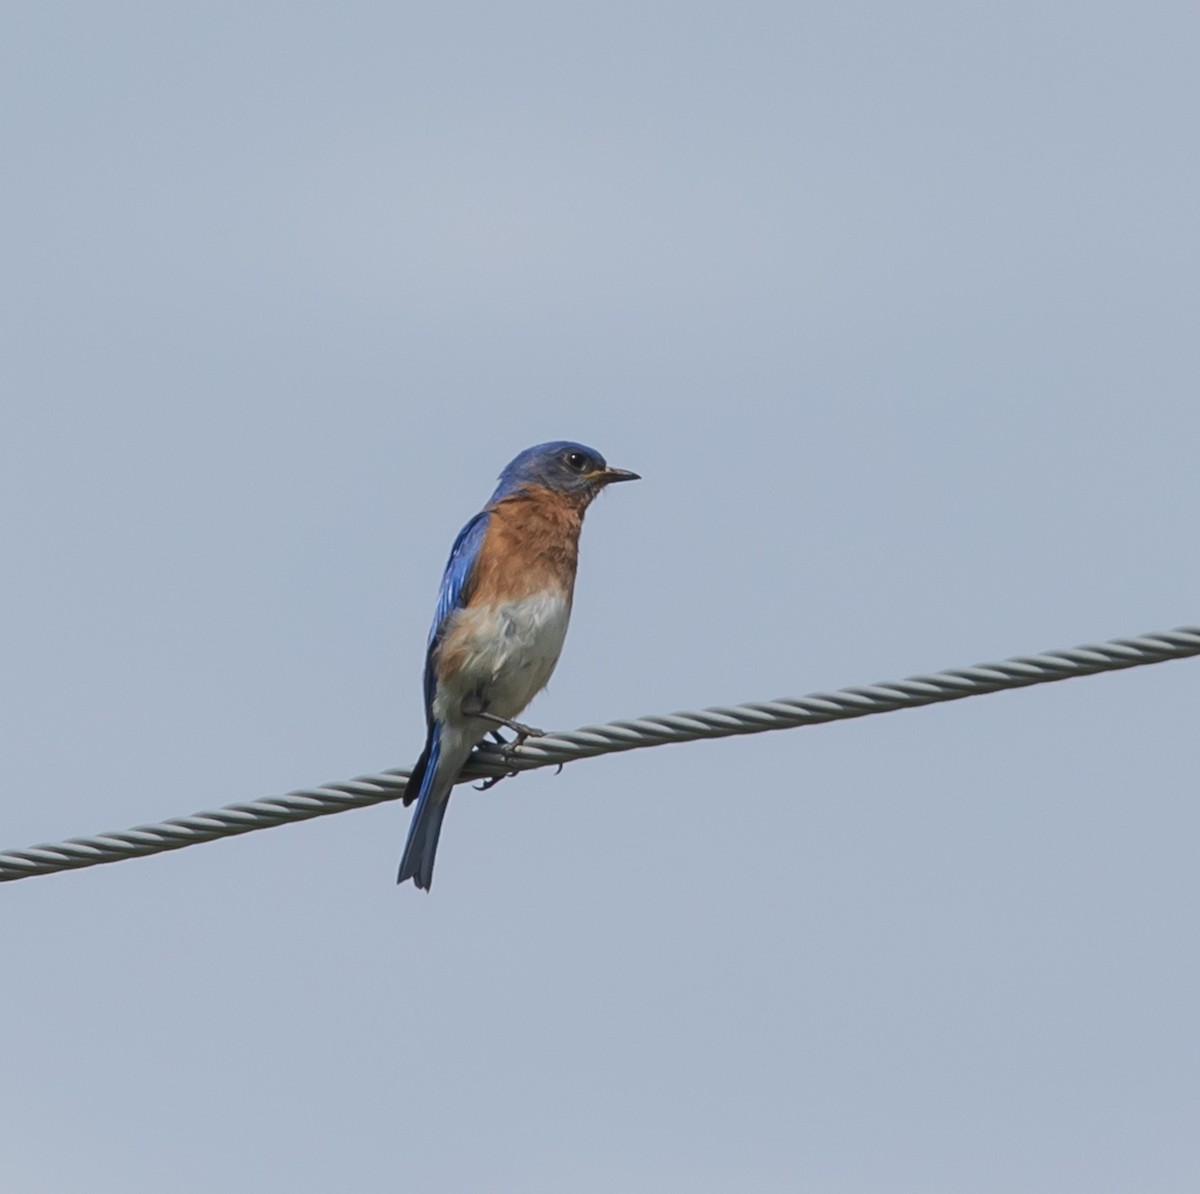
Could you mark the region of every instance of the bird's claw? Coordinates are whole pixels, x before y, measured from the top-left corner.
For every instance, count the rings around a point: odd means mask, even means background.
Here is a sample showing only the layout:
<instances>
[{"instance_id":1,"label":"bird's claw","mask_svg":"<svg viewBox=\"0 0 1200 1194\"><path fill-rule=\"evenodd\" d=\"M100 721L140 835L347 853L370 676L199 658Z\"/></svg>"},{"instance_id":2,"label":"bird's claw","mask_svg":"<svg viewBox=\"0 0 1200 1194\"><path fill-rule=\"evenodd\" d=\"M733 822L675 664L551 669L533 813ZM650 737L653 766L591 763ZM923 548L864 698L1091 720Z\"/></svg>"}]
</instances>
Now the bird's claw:
<instances>
[{"instance_id":1,"label":"bird's claw","mask_svg":"<svg viewBox=\"0 0 1200 1194\"><path fill-rule=\"evenodd\" d=\"M494 787L503 780L507 778L515 777L519 772L511 771L485 778L473 786L478 791L487 791Z\"/></svg>"},{"instance_id":2,"label":"bird's claw","mask_svg":"<svg viewBox=\"0 0 1200 1194\"><path fill-rule=\"evenodd\" d=\"M523 746L526 740L532 737L538 737L545 736L544 731L529 727L521 726L515 733L515 737L503 745L500 752L503 759L507 762L511 761L516 752Z\"/></svg>"},{"instance_id":3,"label":"bird's claw","mask_svg":"<svg viewBox=\"0 0 1200 1194\"><path fill-rule=\"evenodd\" d=\"M507 744L509 749L520 747L527 739L546 736L544 730L516 722L510 722L509 726L514 732L515 736L513 740Z\"/></svg>"},{"instance_id":4,"label":"bird's claw","mask_svg":"<svg viewBox=\"0 0 1200 1194\"><path fill-rule=\"evenodd\" d=\"M512 762L515 753L527 739L546 736L544 730L513 721L505 721L504 725L513 731L514 737L510 740L504 738L498 727L487 732L499 749L499 753L502 761L507 764ZM488 791L504 779L517 776L520 772L514 769L499 775L486 777L473 787L480 791ZM563 764L559 763L556 773L561 772Z\"/></svg>"}]
</instances>

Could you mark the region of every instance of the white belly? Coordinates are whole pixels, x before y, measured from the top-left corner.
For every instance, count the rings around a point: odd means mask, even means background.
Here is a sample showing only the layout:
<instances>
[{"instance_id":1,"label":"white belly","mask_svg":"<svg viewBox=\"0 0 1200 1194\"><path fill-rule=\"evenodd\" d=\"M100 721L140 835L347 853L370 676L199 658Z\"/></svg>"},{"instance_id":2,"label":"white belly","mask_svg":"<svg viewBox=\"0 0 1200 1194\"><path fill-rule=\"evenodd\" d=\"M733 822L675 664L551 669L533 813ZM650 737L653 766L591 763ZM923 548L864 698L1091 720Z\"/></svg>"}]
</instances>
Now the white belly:
<instances>
[{"instance_id":1,"label":"white belly","mask_svg":"<svg viewBox=\"0 0 1200 1194\"><path fill-rule=\"evenodd\" d=\"M568 625L570 605L566 597L539 595L497 605L458 610L444 641L444 649L451 650L462 660L454 675L444 677L435 701L434 716L444 720L460 721L462 703L467 697L478 696L488 711L504 718L516 718L548 681L560 656Z\"/></svg>"}]
</instances>

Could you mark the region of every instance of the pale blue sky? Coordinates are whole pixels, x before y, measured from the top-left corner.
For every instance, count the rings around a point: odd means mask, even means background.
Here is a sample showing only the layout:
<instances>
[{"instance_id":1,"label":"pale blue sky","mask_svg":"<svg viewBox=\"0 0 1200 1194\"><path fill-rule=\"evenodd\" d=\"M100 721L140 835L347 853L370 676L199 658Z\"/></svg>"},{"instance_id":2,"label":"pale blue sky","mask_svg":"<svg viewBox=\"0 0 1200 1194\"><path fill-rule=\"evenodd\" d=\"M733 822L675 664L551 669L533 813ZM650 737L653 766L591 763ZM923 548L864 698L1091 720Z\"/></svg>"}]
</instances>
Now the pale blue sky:
<instances>
[{"instance_id":1,"label":"pale blue sky","mask_svg":"<svg viewBox=\"0 0 1200 1194\"><path fill-rule=\"evenodd\" d=\"M549 728L853 684L1198 621L1200 17L1194 5L1042 4L84 4L11 2L0 21L2 91L0 534L3 540L3 848L115 828L414 761L422 740L419 670L444 554L512 454L541 439L578 438L646 479L605 496L589 515L573 626L558 673L529 716ZM408 816L394 804L136 862L1 886L0 1156L14 1192L467 1191L1189 1192L1200 1184L1200 1004L1196 661L812 730L611 757L454 797L431 897L392 884Z\"/></svg>"}]
</instances>

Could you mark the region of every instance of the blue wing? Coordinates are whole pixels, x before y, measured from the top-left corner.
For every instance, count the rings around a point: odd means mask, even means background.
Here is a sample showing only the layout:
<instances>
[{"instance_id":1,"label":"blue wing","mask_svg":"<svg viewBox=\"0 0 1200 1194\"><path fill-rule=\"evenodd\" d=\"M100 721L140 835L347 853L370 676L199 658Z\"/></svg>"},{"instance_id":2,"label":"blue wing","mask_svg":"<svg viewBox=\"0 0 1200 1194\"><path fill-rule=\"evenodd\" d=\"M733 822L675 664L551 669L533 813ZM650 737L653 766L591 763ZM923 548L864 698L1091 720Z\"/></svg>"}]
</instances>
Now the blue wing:
<instances>
[{"instance_id":1,"label":"blue wing","mask_svg":"<svg viewBox=\"0 0 1200 1194\"><path fill-rule=\"evenodd\" d=\"M453 612L464 605L469 597L475 566L488 524L490 514L486 510L480 512L463 527L453 545L443 576L434 618L429 635L424 676L424 693L427 721L432 725L432 707L436 683L433 665L434 653L444 635L448 621Z\"/></svg>"},{"instance_id":2,"label":"blue wing","mask_svg":"<svg viewBox=\"0 0 1200 1194\"><path fill-rule=\"evenodd\" d=\"M429 890L438 841L451 790L470 749L470 742L453 745L451 757L443 758L443 725L433 720L433 704L436 688L434 657L452 615L470 599L475 567L488 526L489 515L486 509L470 520L456 538L443 574L435 615L429 636L424 677L424 692L428 730L425 746L410 775L403 799L406 806L416 801L417 806L410 827L398 875L398 883L412 878L418 887Z\"/></svg>"}]
</instances>

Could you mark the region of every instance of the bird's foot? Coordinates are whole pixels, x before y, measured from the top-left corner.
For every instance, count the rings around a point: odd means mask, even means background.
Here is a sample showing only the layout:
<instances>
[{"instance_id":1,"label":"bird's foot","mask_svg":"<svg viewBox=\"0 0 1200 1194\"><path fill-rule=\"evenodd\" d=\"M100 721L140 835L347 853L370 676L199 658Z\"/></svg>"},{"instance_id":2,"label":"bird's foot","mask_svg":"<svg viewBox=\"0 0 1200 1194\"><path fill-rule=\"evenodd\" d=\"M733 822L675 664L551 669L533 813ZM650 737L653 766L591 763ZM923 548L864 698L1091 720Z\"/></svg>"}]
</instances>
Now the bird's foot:
<instances>
[{"instance_id":1,"label":"bird's foot","mask_svg":"<svg viewBox=\"0 0 1200 1194\"><path fill-rule=\"evenodd\" d=\"M462 703L463 716L485 722L492 727L488 733L501 744L505 741L499 734L500 726L516 734L516 745L520 746L527 738L540 738L545 736L546 731L527 725L522 721L515 721L510 718L505 718L484 708L478 694L467 697Z\"/></svg>"},{"instance_id":2,"label":"bird's foot","mask_svg":"<svg viewBox=\"0 0 1200 1194\"><path fill-rule=\"evenodd\" d=\"M464 701L463 713L467 716L489 723L493 728L488 732L499 745L510 747L519 746L528 738L545 736L545 731L508 718L475 707ZM499 728L506 728L514 732L515 737L512 742L506 742L499 733Z\"/></svg>"},{"instance_id":3,"label":"bird's foot","mask_svg":"<svg viewBox=\"0 0 1200 1194\"><path fill-rule=\"evenodd\" d=\"M511 763L513 755L528 738L545 736L545 731L477 708L471 703L464 702L463 709L464 714L491 723L495 727L488 731L488 735L496 745L500 747L500 755L503 763ZM515 769L500 775L488 777L475 786L478 790L485 791L489 790L502 780L520 774ZM501 727L513 730L514 738L508 741L500 732Z\"/></svg>"},{"instance_id":4,"label":"bird's foot","mask_svg":"<svg viewBox=\"0 0 1200 1194\"><path fill-rule=\"evenodd\" d=\"M520 747L527 739L545 736L544 730L516 722L508 722L508 726L514 731L515 737L513 741L507 744L510 749Z\"/></svg>"},{"instance_id":5,"label":"bird's foot","mask_svg":"<svg viewBox=\"0 0 1200 1194\"><path fill-rule=\"evenodd\" d=\"M515 754L523 745L527 739L545 736L545 731L516 723L512 723L515 736L512 740L505 742L501 749L502 758L507 762L511 762Z\"/></svg>"},{"instance_id":6,"label":"bird's foot","mask_svg":"<svg viewBox=\"0 0 1200 1194\"><path fill-rule=\"evenodd\" d=\"M514 771L510 771L494 776L487 777L473 786L477 791L488 791L507 778L514 777L520 773Z\"/></svg>"}]
</instances>

